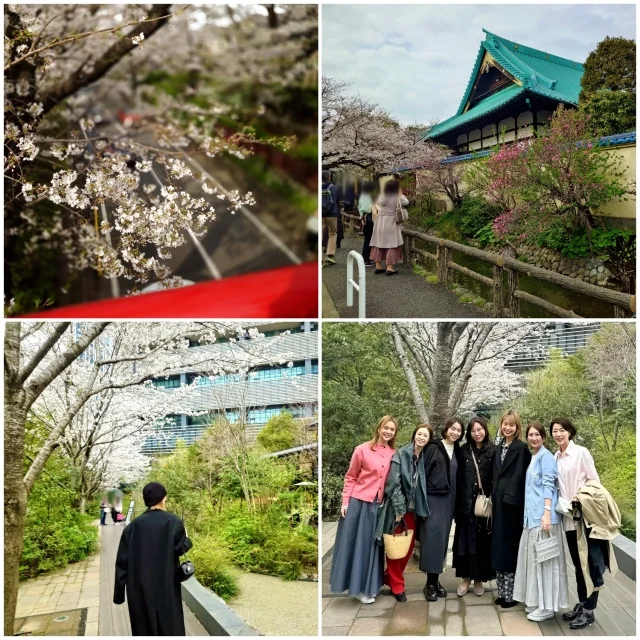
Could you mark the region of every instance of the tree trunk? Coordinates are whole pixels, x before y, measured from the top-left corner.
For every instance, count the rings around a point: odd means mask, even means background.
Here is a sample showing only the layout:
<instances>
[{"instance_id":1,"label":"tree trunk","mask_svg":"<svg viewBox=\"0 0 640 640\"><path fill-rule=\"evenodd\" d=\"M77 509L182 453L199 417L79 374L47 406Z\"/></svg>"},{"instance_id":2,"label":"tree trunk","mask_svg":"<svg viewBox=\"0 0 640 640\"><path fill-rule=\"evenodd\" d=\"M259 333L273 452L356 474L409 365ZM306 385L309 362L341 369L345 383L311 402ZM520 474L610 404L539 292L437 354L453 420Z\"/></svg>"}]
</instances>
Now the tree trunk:
<instances>
[{"instance_id":1,"label":"tree trunk","mask_svg":"<svg viewBox=\"0 0 640 640\"><path fill-rule=\"evenodd\" d=\"M422 397L416 377L408 357L405 352L397 326L393 323L391 327L395 348L412 395L415 408L422 423L427 423L429 420L424 401Z\"/></svg>"},{"instance_id":2,"label":"tree trunk","mask_svg":"<svg viewBox=\"0 0 640 640\"><path fill-rule=\"evenodd\" d=\"M23 478L25 427L27 411L25 407L25 392L21 385L16 382L19 368L20 354L20 323L8 323L5 328L5 340L4 435L5 464L4 469L4 636L14 635L14 622L18 595L19 563L22 551L27 502L27 493Z\"/></svg>"},{"instance_id":3,"label":"tree trunk","mask_svg":"<svg viewBox=\"0 0 640 640\"><path fill-rule=\"evenodd\" d=\"M441 429L449 417L449 401L453 355L455 346L467 323L456 323L438 322L437 327L437 342L432 367L433 373L430 394L429 414L431 418L431 425L436 429Z\"/></svg>"}]
</instances>

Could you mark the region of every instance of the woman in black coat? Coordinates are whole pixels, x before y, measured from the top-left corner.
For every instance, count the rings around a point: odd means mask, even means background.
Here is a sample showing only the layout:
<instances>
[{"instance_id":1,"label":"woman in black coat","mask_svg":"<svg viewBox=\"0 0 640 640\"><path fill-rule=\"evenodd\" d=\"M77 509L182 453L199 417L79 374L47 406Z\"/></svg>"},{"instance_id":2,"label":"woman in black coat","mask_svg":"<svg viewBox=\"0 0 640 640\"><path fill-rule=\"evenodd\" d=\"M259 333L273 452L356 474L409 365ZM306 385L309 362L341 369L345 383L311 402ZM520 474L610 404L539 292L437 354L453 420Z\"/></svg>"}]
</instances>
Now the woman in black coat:
<instances>
[{"instance_id":1,"label":"woman in black coat","mask_svg":"<svg viewBox=\"0 0 640 640\"><path fill-rule=\"evenodd\" d=\"M477 496L483 493L487 498L491 497L493 485L493 470L496 447L490 441L487 423L484 418L478 416L471 419L467 427L465 444L461 448L456 491L456 510L455 514L456 526L453 547L453 567L456 571L456 576L463 579L457 589L458 596L464 596L468 591L473 579L475 595L480 596L484 593L483 582L488 582L496 577L491 562L491 528L489 519L475 516L474 509ZM478 472L482 485L482 493L478 481Z\"/></svg>"},{"instance_id":2,"label":"woman in black coat","mask_svg":"<svg viewBox=\"0 0 640 640\"><path fill-rule=\"evenodd\" d=\"M122 532L116 559L114 597L114 604L123 604L127 600L133 636L186 636L180 584L185 578L178 559L192 547L181 519L166 511L166 491L160 483L151 482L143 488L143 497L147 510L132 521Z\"/></svg>"},{"instance_id":3,"label":"woman in black coat","mask_svg":"<svg viewBox=\"0 0 640 640\"><path fill-rule=\"evenodd\" d=\"M448 542L455 509L457 471L459 464L459 440L462 435L462 423L456 417L447 421L442 431L442 439L430 440L424 449L422 457L425 469L429 517L421 520L419 529L420 537L420 570L427 574L427 581L423 592L427 601L436 601L438 597L446 598L447 593L439 581L439 576L443 571L446 558Z\"/></svg>"},{"instance_id":4,"label":"woman in black coat","mask_svg":"<svg viewBox=\"0 0 640 640\"><path fill-rule=\"evenodd\" d=\"M492 565L496 573L496 580L498 588L498 597L495 602L505 608L509 608L518 604L513 599L513 592L519 544L523 529L526 472L531 459L531 454L526 444L520 440L522 430L520 416L511 408L501 417L499 433L503 438L494 457L493 492L493 504Z\"/></svg>"}]
</instances>

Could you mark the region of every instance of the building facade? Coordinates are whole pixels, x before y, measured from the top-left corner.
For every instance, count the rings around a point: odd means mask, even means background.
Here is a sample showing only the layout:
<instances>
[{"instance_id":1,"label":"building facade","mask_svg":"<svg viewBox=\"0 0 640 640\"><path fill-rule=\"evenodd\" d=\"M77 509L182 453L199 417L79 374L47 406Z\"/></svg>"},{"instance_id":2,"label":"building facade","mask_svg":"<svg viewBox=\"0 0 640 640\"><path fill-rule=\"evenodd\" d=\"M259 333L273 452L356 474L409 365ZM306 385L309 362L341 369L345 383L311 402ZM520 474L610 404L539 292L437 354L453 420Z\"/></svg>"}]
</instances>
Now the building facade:
<instances>
[{"instance_id":1,"label":"building facade","mask_svg":"<svg viewBox=\"0 0 640 640\"><path fill-rule=\"evenodd\" d=\"M210 375L205 366L155 379L153 385L170 393L184 385L195 384L195 389L185 402L189 413L166 416L165 425L156 428L143 444L143 452L152 455L168 453L174 450L179 440L191 445L214 422L224 416L231 424L244 423L247 440L252 441L269 419L285 411L307 423L314 424L313 418L317 411L319 378L318 371L318 322L306 322L272 323L255 327L265 335L265 349L263 362L258 362L245 373ZM202 352L204 363L210 358L212 363L222 356L228 357L239 344L223 339L211 345L200 345L194 340L190 346ZM288 361L283 364L273 363L283 358Z\"/></svg>"}]
</instances>

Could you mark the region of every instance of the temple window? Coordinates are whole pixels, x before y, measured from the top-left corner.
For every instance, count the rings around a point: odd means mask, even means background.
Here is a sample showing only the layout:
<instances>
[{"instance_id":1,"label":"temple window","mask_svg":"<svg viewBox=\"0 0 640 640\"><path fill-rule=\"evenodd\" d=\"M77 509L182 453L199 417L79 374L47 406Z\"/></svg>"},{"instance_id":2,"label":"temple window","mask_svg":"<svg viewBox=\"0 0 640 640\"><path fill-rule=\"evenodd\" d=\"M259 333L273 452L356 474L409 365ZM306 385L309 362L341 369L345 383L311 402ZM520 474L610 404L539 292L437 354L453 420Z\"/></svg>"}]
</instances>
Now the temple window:
<instances>
[{"instance_id":1,"label":"temple window","mask_svg":"<svg viewBox=\"0 0 640 640\"><path fill-rule=\"evenodd\" d=\"M468 135L469 145L469 151L473 151L478 150L482 148L481 135L481 129L476 129L471 131Z\"/></svg>"},{"instance_id":2,"label":"temple window","mask_svg":"<svg viewBox=\"0 0 640 640\"><path fill-rule=\"evenodd\" d=\"M458 153L464 153L468 152L468 138L467 134L462 134L457 137L457 149Z\"/></svg>"},{"instance_id":3,"label":"temple window","mask_svg":"<svg viewBox=\"0 0 640 640\"><path fill-rule=\"evenodd\" d=\"M482 147L486 148L494 146L497 144L497 128L495 124L491 124L485 126L482 131Z\"/></svg>"},{"instance_id":4,"label":"temple window","mask_svg":"<svg viewBox=\"0 0 640 640\"><path fill-rule=\"evenodd\" d=\"M517 135L518 139L521 139L533 136L533 115L531 111L527 111L522 113L518 115L517 122Z\"/></svg>"}]
</instances>

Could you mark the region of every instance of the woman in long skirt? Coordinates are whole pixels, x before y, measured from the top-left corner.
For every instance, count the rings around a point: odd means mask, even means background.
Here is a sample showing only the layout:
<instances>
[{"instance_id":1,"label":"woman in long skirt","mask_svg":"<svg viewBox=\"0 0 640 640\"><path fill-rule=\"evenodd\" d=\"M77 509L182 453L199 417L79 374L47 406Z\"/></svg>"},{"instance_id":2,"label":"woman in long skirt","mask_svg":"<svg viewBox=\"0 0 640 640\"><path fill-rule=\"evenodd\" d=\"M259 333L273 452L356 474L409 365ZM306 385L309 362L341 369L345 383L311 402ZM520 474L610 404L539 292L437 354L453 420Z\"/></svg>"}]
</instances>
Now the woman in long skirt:
<instances>
[{"instance_id":1,"label":"woman in long skirt","mask_svg":"<svg viewBox=\"0 0 640 640\"><path fill-rule=\"evenodd\" d=\"M456 491L456 509L455 516L456 524L453 547L453 560L452 565L456 571L456 576L462 578L457 590L458 596L463 597L469 590L472 579L474 583L473 591L478 596L482 596L484 592L483 582L488 582L496 577L491 564L491 529L489 519L475 516L474 509L477 496L483 494L489 498L492 492L494 458L496 447L491 443L487 423L484 418L476 416L469 422L466 433L466 442L461 448L461 462L458 472ZM482 485L481 491L478 481L478 474Z\"/></svg>"},{"instance_id":2,"label":"woman in long skirt","mask_svg":"<svg viewBox=\"0 0 640 640\"><path fill-rule=\"evenodd\" d=\"M520 542L515 581L514 600L525 603L528 619L537 622L552 618L559 609L568 607L568 582L561 523L562 517L556 510L558 495L558 474L556 461L544 445L547 435L543 426L535 420L527 427L526 438L533 453L531 461L526 474L524 528ZM559 554L542 562L536 557L535 546L536 541L551 537L558 543Z\"/></svg>"},{"instance_id":3,"label":"woman in long skirt","mask_svg":"<svg viewBox=\"0 0 640 640\"><path fill-rule=\"evenodd\" d=\"M398 426L396 419L391 416L384 416L377 425L372 440L356 447L353 453L350 466L345 476L341 514L334 547L330 578L330 588L333 593L341 593L345 591L365 604L373 603L383 583L384 551L376 542L375 538L378 510L384 494L384 489L393 454Z\"/></svg>"},{"instance_id":4,"label":"woman in long skirt","mask_svg":"<svg viewBox=\"0 0 640 640\"><path fill-rule=\"evenodd\" d=\"M460 448L458 442L462 435L462 424L459 419L453 418L447 421L442 431L442 439L431 440L425 448L423 455L427 487L427 500L429 516L420 522L420 569L427 574L427 580L423 592L427 601L436 601L438 597L446 598L447 593L439 581L439 575L443 572L446 559L448 542L455 509L456 497L456 482Z\"/></svg>"},{"instance_id":5,"label":"woman in long skirt","mask_svg":"<svg viewBox=\"0 0 640 640\"><path fill-rule=\"evenodd\" d=\"M375 261L376 267L374 274L386 273L386 277L395 275L399 272L393 266L403 260L403 250L402 225L397 223L396 210L400 207L406 207L409 203L408 199L401 193L400 183L396 180L390 180L384 184L383 192L376 202L378 216L374 224L370 245L371 249L370 254L371 260ZM381 264L386 262L386 272Z\"/></svg>"},{"instance_id":6,"label":"woman in long skirt","mask_svg":"<svg viewBox=\"0 0 640 640\"><path fill-rule=\"evenodd\" d=\"M584 527L587 546L588 568L582 565L578 545L584 545L584 539L578 540L576 526L571 515L563 515L562 525L573 565L575 569L577 592L579 600L572 610L563 614L562 619L570 621L570 629L583 629L594 622L600 587L604 585L604 574L606 567L610 566L609 545L608 540L601 540L590 537L590 528ZM584 484L589 480L600 481L591 453L585 447L575 444L574 439L578 431L567 418L560 417L552 420L550 427L553 437L560 449L554 454L558 466L559 496L569 502L573 501ZM585 572L589 574L587 583Z\"/></svg>"},{"instance_id":7,"label":"woman in long skirt","mask_svg":"<svg viewBox=\"0 0 640 640\"><path fill-rule=\"evenodd\" d=\"M501 417L499 433L503 439L494 458L493 513L492 548L491 557L492 565L496 573L496 581L498 589L498 597L494 602L504 608L510 608L518 604L513 595L519 545L523 529L525 482L527 469L531 459L531 455L526 445L520 440L521 432L521 423L519 415L514 410L509 410Z\"/></svg>"}]
</instances>

